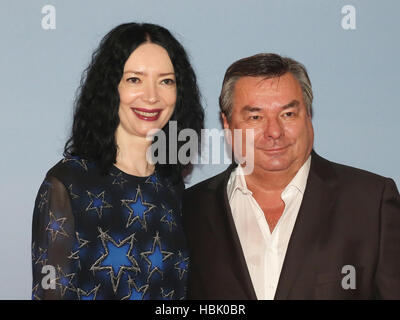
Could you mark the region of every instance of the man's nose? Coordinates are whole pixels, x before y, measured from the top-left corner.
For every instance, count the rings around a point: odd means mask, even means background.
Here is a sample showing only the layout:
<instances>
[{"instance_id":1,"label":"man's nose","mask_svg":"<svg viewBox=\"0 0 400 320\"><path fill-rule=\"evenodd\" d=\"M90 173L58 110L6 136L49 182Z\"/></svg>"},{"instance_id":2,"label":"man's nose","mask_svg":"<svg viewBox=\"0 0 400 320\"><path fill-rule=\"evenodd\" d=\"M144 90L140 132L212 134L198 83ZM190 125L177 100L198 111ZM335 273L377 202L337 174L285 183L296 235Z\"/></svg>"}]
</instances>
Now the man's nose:
<instances>
[{"instance_id":1,"label":"man's nose","mask_svg":"<svg viewBox=\"0 0 400 320\"><path fill-rule=\"evenodd\" d=\"M152 83L147 83L144 88L144 91L143 100L148 103L153 104L159 101L158 91L156 85Z\"/></svg>"},{"instance_id":2,"label":"man's nose","mask_svg":"<svg viewBox=\"0 0 400 320\"><path fill-rule=\"evenodd\" d=\"M284 129L282 124L280 120L276 118L269 118L266 122L264 130L264 134L265 138L272 139L279 139L284 133Z\"/></svg>"}]
</instances>

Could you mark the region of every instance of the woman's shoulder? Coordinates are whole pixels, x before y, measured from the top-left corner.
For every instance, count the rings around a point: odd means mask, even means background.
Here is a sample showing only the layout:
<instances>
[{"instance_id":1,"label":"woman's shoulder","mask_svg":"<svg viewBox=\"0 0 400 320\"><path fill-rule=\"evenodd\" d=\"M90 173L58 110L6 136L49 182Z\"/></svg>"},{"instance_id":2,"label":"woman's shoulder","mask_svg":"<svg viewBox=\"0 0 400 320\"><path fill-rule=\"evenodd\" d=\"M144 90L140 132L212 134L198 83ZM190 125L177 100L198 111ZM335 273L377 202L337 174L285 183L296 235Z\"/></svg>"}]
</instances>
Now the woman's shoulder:
<instances>
[{"instance_id":1,"label":"woman's shoulder","mask_svg":"<svg viewBox=\"0 0 400 320\"><path fill-rule=\"evenodd\" d=\"M50 169L47 171L46 178L52 177L56 178L62 182L63 182L80 177L84 176L93 172L96 166L91 162L85 159L78 156L67 156L62 159Z\"/></svg>"},{"instance_id":2,"label":"woman's shoulder","mask_svg":"<svg viewBox=\"0 0 400 320\"><path fill-rule=\"evenodd\" d=\"M157 172L156 172L147 180L151 180L150 181L149 183L153 183L157 184L158 181L160 185L162 190L167 193L171 193L180 198L185 188L185 185L183 179L174 179L174 178L162 175Z\"/></svg>"}]
</instances>

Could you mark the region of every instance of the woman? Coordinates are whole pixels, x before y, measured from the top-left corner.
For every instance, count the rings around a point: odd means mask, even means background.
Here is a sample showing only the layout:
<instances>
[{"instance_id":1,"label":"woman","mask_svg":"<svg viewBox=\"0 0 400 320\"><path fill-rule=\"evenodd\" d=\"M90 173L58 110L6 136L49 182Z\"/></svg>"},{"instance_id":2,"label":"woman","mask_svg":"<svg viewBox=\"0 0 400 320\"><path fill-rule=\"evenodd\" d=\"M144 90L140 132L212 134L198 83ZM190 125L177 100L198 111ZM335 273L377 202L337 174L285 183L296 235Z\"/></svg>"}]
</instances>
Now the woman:
<instances>
[{"instance_id":1,"label":"woman","mask_svg":"<svg viewBox=\"0 0 400 320\"><path fill-rule=\"evenodd\" d=\"M38 193L34 209L32 247L33 281L32 299L184 299L188 262L187 250L181 224L181 194L184 188L183 173L190 172L191 164L154 164L146 159L146 151L152 142L146 136L155 130L163 129L168 139L168 121L176 121L178 130L185 128L194 129L200 137L204 116L194 73L183 48L166 29L156 25L131 23L118 26L107 34L93 55L92 61L84 74L76 101L72 133L65 147L64 158L49 171ZM175 141L179 147L185 142Z\"/></svg>"}]
</instances>

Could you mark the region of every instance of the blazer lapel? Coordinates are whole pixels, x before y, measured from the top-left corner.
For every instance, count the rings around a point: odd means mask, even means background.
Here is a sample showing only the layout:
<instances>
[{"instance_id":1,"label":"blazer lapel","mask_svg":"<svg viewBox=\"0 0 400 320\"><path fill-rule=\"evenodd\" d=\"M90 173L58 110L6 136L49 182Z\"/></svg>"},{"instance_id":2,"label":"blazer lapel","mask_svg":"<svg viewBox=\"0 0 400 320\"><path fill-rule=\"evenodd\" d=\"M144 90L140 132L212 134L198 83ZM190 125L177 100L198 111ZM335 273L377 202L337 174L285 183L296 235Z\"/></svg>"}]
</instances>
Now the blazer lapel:
<instances>
[{"instance_id":1,"label":"blazer lapel","mask_svg":"<svg viewBox=\"0 0 400 320\"><path fill-rule=\"evenodd\" d=\"M237 282L238 286L234 286L235 290L243 290L243 295L248 299L253 300L257 299L252 283L245 259L240 242L236 229L233 218L227 195L227 184L231 173L235 167L235 165L231 165L225 172L223 179L219 180L217 184L210 186L214 193L215 191L216 199L223 199L223 209L220 213L222 216L222 226L214 226L213 230L218 230L218 238L225 237L224 241L227 245L224 254L232 256L227 261L235 261L236 263L225 267L232 269L232 273L236 279L231 279Z\"/></svg>"},{"instance_id":2,"label":"blazer lapel","mask_svg":"<svg viewBox=\"0 0 400 320\"><path fill-rule=\"evenodd\" d=\"M313 151L310 170L305 191L302 202L288 246L275 296L275 299L286 299L290 298L290 294L294 289L294 285L299 274L303 272L307 272L306 267L312 256L317 246L320 233L325 219L330 212L335 199L335 193L336 183L335 175L328 161L320 157ZM296 288L296 290L302 290L302 288Z\"/></svg>"}]
</instances>

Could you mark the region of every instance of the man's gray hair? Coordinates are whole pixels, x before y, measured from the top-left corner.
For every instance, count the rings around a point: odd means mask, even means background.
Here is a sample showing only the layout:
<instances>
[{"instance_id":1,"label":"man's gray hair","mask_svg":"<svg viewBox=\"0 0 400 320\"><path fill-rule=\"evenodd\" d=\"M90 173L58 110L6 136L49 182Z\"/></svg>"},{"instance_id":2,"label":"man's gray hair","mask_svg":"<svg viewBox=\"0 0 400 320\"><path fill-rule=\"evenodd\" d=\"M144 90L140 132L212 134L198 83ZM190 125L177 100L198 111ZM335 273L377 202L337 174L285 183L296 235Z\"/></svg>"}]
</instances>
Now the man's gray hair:
<instances>
[{"instance_id":1,"label":"man's gray hair","mask_svg":"<svg viewBox=\"0 0 400 320\"><path fill-rule=\"evenodd\" d=\"M233 100L233 93L235 85L238 79L245 76L258 77L263 77L266 79L279 77L289 72L298 80L302 90L303 98L308 114L312 117L312 107L313 95L311 83L304 65L290 58L271 53L263 53L241 59L233 63L226 71L219 100L220 110L226 116L229 121L232 114Z\"/></svg>"}]
</instances>

